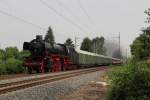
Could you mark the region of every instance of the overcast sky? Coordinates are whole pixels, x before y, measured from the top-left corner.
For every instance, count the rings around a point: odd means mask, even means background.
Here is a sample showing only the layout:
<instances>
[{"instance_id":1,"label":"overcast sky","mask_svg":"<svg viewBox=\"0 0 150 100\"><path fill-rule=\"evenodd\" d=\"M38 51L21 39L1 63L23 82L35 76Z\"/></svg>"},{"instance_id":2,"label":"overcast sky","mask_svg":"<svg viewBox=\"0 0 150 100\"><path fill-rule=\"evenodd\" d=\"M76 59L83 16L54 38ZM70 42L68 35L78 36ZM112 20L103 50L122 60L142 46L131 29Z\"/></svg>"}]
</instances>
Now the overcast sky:
<instances>
[{"instance_id":1,"label":"overcast sky","mask_svg":"<svg viewBox=\"0 0 150 100\"><path fill-rule=\"evenodd\" d=\"M54 34L57 42L63 43L67 37L71 37L74 41L74 37L76 36L80 37L80 42L82 38L87 36L91 38L98 36L103 36L111 40L116 40L112 37L116 37L120 31L121 37L121 43L124 48L129 48L129 46L135 38L140 32L141 27L147 26L144 22L146 16L144 12L150 5L150 0L40 0L0 0L0 46L3 48L9 46L17 46L21 50L24 41L29 41L34 38L38 34L45 35L47 27L51 26L54 31ZM49 8L41 2L41 1L45 1ZM17 19L11 16L15 16L22 19ZM10 14L8 17L6 13ZM55 13L57 9L57 14ZM33 23L29 24L28 22Z\"/></svg>"}]
</instances>

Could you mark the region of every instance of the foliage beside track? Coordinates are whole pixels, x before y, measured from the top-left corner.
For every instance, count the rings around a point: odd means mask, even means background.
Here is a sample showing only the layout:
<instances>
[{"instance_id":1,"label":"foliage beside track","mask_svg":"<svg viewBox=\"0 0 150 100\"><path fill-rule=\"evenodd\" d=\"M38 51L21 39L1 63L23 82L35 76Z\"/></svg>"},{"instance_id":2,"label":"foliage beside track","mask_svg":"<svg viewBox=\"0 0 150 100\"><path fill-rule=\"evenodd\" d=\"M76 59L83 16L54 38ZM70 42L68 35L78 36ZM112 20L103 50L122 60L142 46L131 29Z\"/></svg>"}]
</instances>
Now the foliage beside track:
<instances>
[{"instance_id":1,"label":"foliage beside track","mask_svg":"<svg viewBox=\"0 0 150 100\"><path fill-rule=\"evenodd\" d=\"M110 73L108 75L111 80L110 83L111 84L110 87L109 92L108 90L107 100L149 100L150 98L150 64L148 63L143 62L135 63L131 62L118 68L114 68L114 70Z\"/></svg>"},{"instance_id":2,"label":"foliage beside track","mask_svg":"<svg viewBox=\"0 0 150 100\"><path fill-rule=\"evenodd\" d=\"M8 47L5 49L0 49L0 74L9 74L22 73L27 71L25 69L22 65L22 63L25 58L26 56L27 58L30 54L30 53L26 51L22 51L18 52L20 51L15 47Z\"/></svg>"},{"instance_id":3,"label":"foliage beside track","mask_svg":"<svg viewBox=\"0 0 150 100\"><path fill-rule=\"evenodd\" d=\"M132 53L133 58L140 61L141 60L146 60L150 58L150 44L149 46L150 40L150 26L148 26L148 27L143 29L142 32L142 34L141 34L136 38L135 39L131 45L130 44L131 51L131 55ZM145 9L145 13L147 17L145 23L146 21L149 25L150 23L150 9L149 7L146 11Z\"/></svg>"},{"instance_id":4,"label":"foliage beside track","mask_svg":"<svg viewBox=\"0 0 150 100\"><path fill-rule=\"evenodd\" d=\"M110 85L111 83L110 89L108 92L107 100L150 100L150 44L149 46L150 40L150 26L142 30L142 34L139 35L133 42L130 47L131 47L131 51L132 57L128 63L122 66L117 69L116 68L108 75L111 80ZM150 23L150 7L149 9L145 11L147 18L146 22L149 23Z\"/></svg>"}]
</instances>

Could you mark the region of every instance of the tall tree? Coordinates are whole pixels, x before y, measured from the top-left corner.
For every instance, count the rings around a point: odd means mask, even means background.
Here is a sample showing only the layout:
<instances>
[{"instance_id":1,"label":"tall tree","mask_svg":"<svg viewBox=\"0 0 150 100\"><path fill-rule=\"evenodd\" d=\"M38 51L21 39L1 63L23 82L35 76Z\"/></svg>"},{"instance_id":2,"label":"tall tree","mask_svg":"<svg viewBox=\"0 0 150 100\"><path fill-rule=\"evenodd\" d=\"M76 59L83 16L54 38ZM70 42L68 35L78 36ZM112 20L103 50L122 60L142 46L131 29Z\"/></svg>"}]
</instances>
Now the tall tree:
<instances>
[{"instance_id":1,"label":"tall tree","mask_svg":"<svg viewBox=\"0 0 150 100\"><path fill-rule=\"evenodd\" d=\"M84 38L82 43L80 49L83 50L90 52L91 52L91 48L92 42L87 36L86 38Z\"/></svg>"},{"instance_id":2,"label":"tall tree","mask_svg":"<svg viewBox=\"0 0 150 100\"><path fill-rule=\"evenodd\" d=\"M49 27L47 32L45 36L45 41L51 43L52 45L55 41L55 40L52 29L50 28L52 27Z\"/></svg>"},{"instance_id":3,"label":"tall tree","mask_svg":"<svg viewBox=\"0 0 150 100\"><path fill-rule=\"evenodd\" d=\"M2 60L5 60L5 51L2 49L0 49L0 63L4 61Z\"/></svg>"},{"instance_id":4,"label":"tall tree","mask_svg":"<svg viewBox=\"0 0 150 100\"><path fill-rule=\"evenodd\" d=\"M97 37L93 39L92 42L92 52L100 54L105 54L104 41L104 37Z\"/></svg>"},{"instance_id":5,"label":"tall tree","mask_svg":"<svg viewBox=\"0 0 150 100\"><path fill-rule=\"evenodd\" d=\"M148 30L146 31L144 30L142 34L134 40L131 46L130 45L131 49L131 53L133 56L135 58L139 60L150 58L150 28L148 32Z\"/></svg>"},{"instance_id":6,"label":"tall tree","mask_svg":"<svg viewBox=\"0 0 150 100\"><path fill-rule=\"evenodd\" d=\"M75 47L74 46L73 42L71 38L68 38L65 42L64 44L67 46L71 47Z\"/></svg>"},{"instance_id":7,"label":"tall tree","mask_svg":"<svg viewBox=\"0 0 150 100\"><path fill-rule=\"evenodd\" d=\"M149 7L146 11L145 9L145 13L147 16L147 18L145 22L148 23L150 23L150 9Z\"/></svg>"},{"instance_id":8,"label":"tall tree","mask_svg":"<svg viewBox=\"0 0 150 100\"><path fill-rule=\"evenodd\" d=\"M130 47L131 47L131 53L135 59L140 60L146 59L150 58L150 26L141 31L143 32L143 33L135 39ZM145 22L150 23L150 8L145 11L145 12L147 16L147 21Z\"/></svg>"}]
</instances>

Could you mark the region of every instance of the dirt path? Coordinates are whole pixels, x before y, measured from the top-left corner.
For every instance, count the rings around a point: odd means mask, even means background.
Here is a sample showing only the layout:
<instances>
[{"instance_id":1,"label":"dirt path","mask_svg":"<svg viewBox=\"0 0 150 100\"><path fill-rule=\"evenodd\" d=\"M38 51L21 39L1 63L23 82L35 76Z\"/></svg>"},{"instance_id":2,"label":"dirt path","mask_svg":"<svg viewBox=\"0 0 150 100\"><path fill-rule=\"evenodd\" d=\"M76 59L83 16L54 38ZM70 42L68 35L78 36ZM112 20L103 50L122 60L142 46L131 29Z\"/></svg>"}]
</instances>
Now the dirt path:
<instances>
[{"instance_id":1,"label":"dirt path","mask_svg":"<svg viewBox=\"0 0 150 100\"><path fill-rule=\"evenodd\" d=\"M75 91L74 92L63 99L61 100L104 100L105 98L106 93L107 89L107 86L99 85L101 84L97 84L91 83L93 84L90 84L82 86Z\"/></svg>"},{"instance_id":2,"label":"dirt path","mask_svg":"<svg viewBox=\"0 0 150 100\"><path fill-rule=\"evenodd\" d=\"M108 80L107 77L103 76L101 76L98 80L94 82L94 81L91 82L87 84L80 86L77 90L72 93L68 95L63 98L60 99L62 100L105 100L105 99L107 92L109 84L108 86L107 82L108 84Z\"/></svg>"}]
</instances>

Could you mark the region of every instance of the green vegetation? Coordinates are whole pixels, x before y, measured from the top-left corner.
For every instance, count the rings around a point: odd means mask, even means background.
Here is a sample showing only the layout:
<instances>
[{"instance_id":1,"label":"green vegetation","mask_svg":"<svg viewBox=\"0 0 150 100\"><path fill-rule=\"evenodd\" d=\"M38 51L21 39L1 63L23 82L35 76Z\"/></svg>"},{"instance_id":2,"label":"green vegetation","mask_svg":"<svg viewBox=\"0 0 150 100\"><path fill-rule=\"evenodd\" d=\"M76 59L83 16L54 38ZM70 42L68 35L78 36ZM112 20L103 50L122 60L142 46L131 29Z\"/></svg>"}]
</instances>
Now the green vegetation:
<instances>
[{"instance_id":1,"label":"green vegetation","mask_svg":"<svg viewBox=\"0 0 150 100\"><path fill-rule=\"evenodd\" d=\"M148 23L150 23L150 9L149 7L146 11L145 9L145 13L147 16L147 18L145 22Z\"/></svg>"},{"instance_id":2,"label":"green vegetation","mask_svg":"<svg viewBox=\"0 0 150 100\"><path fill-rule=\"evenodd\" d=\"M114 70L110 73L108 74L111 80L110 84L111 82L110 90L108 92L107 100L149 100L150 98L150 68L149 64L143 63L131 63L124 65L118 68L114 68Z\"/></svg>"},{"instance_id":3,"label":"green vegetation","mask_svg":"<svg viewBox=\"0 0 150 100\"><path fill-rule=\"evenodd\" d=\"M93 38L91 41L87 36L85 39L84 37L82 44L81 43L81 48L79 49L86 51L96 53L105 55L106 53L106 48L104 46L104 41L105 41L104 37L99 37Z\"/></svg>"},{"instance_id":4,"label":"green vegetation","mask_svg":"<svg viewBox=\"0 0 150 100\"><path fill-rule=\"evenodd\" d=\"M150 31L143 31L143 34L142 34L134 40L133 44L131 46L131 52L133 56L134 59L139 60L148 59L150 56Z\"/></svg>"},{"instance_id":5,"label":"green vegetation","mask_svg":"<svg viewBox=\"0 0 150 100\"><path fill-rule=\"evenodd\" d=\"M47 32L45 36L45 41L50 43L53 44L54 44L55 40L55 38L53 34L52 28L50 27L49 27Z\"/></svg>"},{"instance_id":6,"label":"green vegetation","mask_svg":"<svg viewBox=\"0 0 150 100\"><path fill-rule=\"evenodd\" d=\"M138 60L142 60L149 59L150 57L150 26L148 27L141 31L143 31L142 35L141 33L140 36L136 38L133 42L131 46L131 52L133 56L133 59ZM149 9L145 11L145 13L147 16L147 18L145 22L150 23L150 7Z\"/></svg>"},{"instance_id":7,"label":"green vegetation","mask_svg":"<svg viewBox=\"0 0 150 100\"><path fill-rule=\"evenodd\" d=\"M118 68L114 68L114 70L108 75L111 80L110 85L111 83L110 88L108 92L107 99L108 100L150 100L150 27L145 28L147 29L142 30L143 32L141 35L134 40L131 46L131 50L132 58L128 63ZM150 23L150 9L149 9L145 11L146 15L148 16L146 22L149 23Z\"/></svg>"},{"instance_id":8,"label":"green vegetation","mask_svg":"<svg viewBox=\"0 0 150 100\"><path fill-rule=\"evenodd\" d=\"M91 40L87 37L85 38L84 38L82 43L80 49L86 51L91 52L91 44L92 44Z\"/></svg>"},{"instance_id":9,"label":"green vegetation","mask_svg":"<svg viewBox=\"0 0 150 100\"><path fill-rule=\"evenodd\" d=\"M0 50L0 74L11 74L18 73L22 73L26 71L24 67L22 65L22 61L26 58L24 57L28 57L30 54L29 52L25 51L18 52L20 51L15 47L7 47L5 50L1 49Z\"/></svg>"},{"instance_id":10,"label":"green vegetation","mask_svg":"<svg viewBox=\"0 0 150 100\"><path fill-rule=\"evenodd\" d=\"M104 54L105 56L106 52L106 48L104 46L104 41L105 41L104 37L97 37L93 39L92 42L92 47L91 45L92 52L100 54Z\"/></svg>"}]
</instances>

